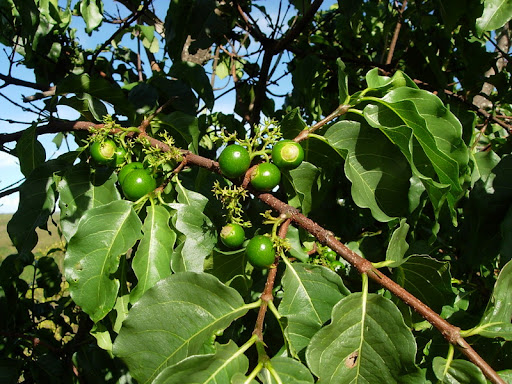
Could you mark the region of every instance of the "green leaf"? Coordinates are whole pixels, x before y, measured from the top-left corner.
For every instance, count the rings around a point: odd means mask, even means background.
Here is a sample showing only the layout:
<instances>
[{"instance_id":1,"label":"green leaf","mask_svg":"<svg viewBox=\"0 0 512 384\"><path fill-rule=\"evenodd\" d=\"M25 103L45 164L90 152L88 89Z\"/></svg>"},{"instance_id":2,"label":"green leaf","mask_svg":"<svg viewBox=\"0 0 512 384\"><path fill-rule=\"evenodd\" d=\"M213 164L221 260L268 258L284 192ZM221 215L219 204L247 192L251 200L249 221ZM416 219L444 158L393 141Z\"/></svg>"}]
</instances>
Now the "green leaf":
<instances>
[{"instance_id":1,"label":"green leaf","mask_svg":"<svg viewBox=\"0 0 512 384\"><path fill-rule=\"evenodd\" d=\"M280 383L307 384L314 384L314 379L309 370L309 369L298 361L288 357L275 356L271 359L270 363L273 369L274 373L278 375ZM262 381L263 384L277 384L279 383L274 377L269 370L265 368L258 374L258 378Z\"/></svg>"},{"instance_id":2,"label":"green leaf","mask_svg":"<svg viewBox=\"0 0 512 384\"><path fill-rule=\"evenodd\" d=\"M142 38L142 42L145 48L146 48L151 52L156 54L159 50L159 45L158 40L155 35L155 27L151 25L139 25L136 27L140 30Z\"/></svg>"},{"instance_id":3,"label":"green leaf","mask_svg":"<svg viewBox=\"0 0 512 384\"><path fill-rule=\"evenodd\" d=\"M182 147L186 147L192 152L197 154L199 149L199 139L200 133L197 118L188 114L178 111L176 111L168 115L164 115L152 121L152 125L157 129L164 129L177 139L181 136L183 140L176 143L177 145L181 145Z\"/></svg>"},{"instance_id":4,"label":"green leaf","mask_svg":"<svg viewBox=\"0 0 512 384\"><path fill-rule=\"evenodd\" d=\"M36 132L37 125L32 125L31 127L24 131L21 137L16 144L16 154L20 163L20 169L24 176L26 177L37 167L45 161L46 157L45 149L37 139Z\"/></svg>"},{"instance_id":5,"label":"green leaf","mask_svg":"<svg viewBox=\"0 0 512 384\"><path fill-rule=\"evenodd\" d=\"M283 176L289 181L294 192L294 194L288 193L290 200L297 195L298 201L297 207L301 209L302 214L307 216L311 210L313 201L312 193L315 187L316 182L320 172L316 166L308 162L303 161L297 168L291 170L287 173L283 173Z\"/></svg>"},{"instance_id":6,"label":"green leaf","mask_svg":"<svg viewBox=\"0 0 512 384\"><path fill-rule=\"evenodd\" d=\"M427 256L416 255L408 258L407 261L394 270L394 278L400 285L427 305L436 312L440 313L444 305L453 305L456 296L452 289L451 282L450 263L437 260Z\"/></svg>"},{"instance_id":7,"label":"green leaf","mask_svg":"<svg viewBox=\"0 0 512 384\"><path fill-rule=\"evenodd\" d=\"M433 359L433 369L436 376L441 383L454 384L486 384L487 382L483 374L480 369L470 362L468 361L456 359L449 362L443 358L438 356Z\"/></svg>"},{"instance_id":8,"label":"green leaf","mask_svg":"<svg viewBox=\"0 0 512 384\"><path fill-rule=\"evenodd\" d=\"M76 304L80 306L91 318L95 322L99 321L109 313L115 304L120 285L119 281L112 276L118 269L120 257L128 251L141 236L141 223L130 202L120 200L88 210L80 221L76 232L69 242L64 261L65 276L68 282L71 295Z\"/></svg>"},{"instance_id":9,"label":"green leaf","mask_svg":"<svg viewBox=\"0 0 512 384\"><path fill-rule=\"evenodd\" d=\"M402 86L406 86L411 88L418 89L418 87L414 81L402 71L398 70L394 73L392 77L384 76L380 76L378 68L374 68L366 73L366 80L368 87L372 89L372 92L378 91L382 95L391 90Z\"/></svg>"},{"instance_id":10,"label":"green leaf","mask_svg":"<svg viewBox=\"0 0 512 384\"><path fill-rule=\"evenodd\" d=\"M287 318L287 325L284 331L292 356L297 356L303 352L312 337L330 317L332 309L339 300L349 294L341 279L337 274L326 267L308 264L296 263L288 264L282 280L283 288L283 297L278 309L280 314Z\"/></svg>"},{"instance_id":11,"label":"green leaf","mask_svg":"<svg viewBox=\"0 0 512 384\"><path fill-rule=\"evenodd\" d=\"M252 268L247 262L245 248L233 251L224 251L214 248L205 261L205 272L209 273L217 277L222 282L228 286L234 288L243 295L247 294L252 284L251 274Z\"/></svg>"},{"instance_id":12,"label":"green leaf","mask_svg":"<svg viewBox=\"0 0 512 384\"><path fill-rule=\"evenodd\" d=\"M476 20L476 28L479 35L482 35L482 33L488 31L492 31L502 27L512 18L512 0L483 0L484 8L483 15Z\"/></svg>"},{"instance_id":13,"label":"green leaf","mask_svg":"<svg viewBox=\"0 0 512 384\"><path fill-rule=\"evenodd\" d=\"M300 234L299 230L295 227L290 225L286 234L286 238L289 242L291 247L288 251L291 257L295 258L302 262L307 262L309 256L307 252L303 250L302 244L300 240Z\"/></svg>"},{"instance_id":14,"label":"green leaf","mask_svg":"<svg viewBox=\"0 0 512 384\"><path fill-rule=\"evenodd\" d=\"M317 332L310 342L306 352L308 366L321 382L338 384L359 382L372 383L416 383L421 382L419 369L415 366L416 345L414 337L406 325L398 308L389 300L376 294L353 293L340 301L333 309L331 323Z\"/></svg>"},{"instance_id":15,"label":"green leaf","mask_svg":"<svg viewBox=\"0 0 512 384\"><path fill-rule=\"evenodd\" d=\"M282 135L283 133L283 138L288 139L292 139L296 137L300 132L307 128L307 125L302 118L300 112L300 108L295 108L285 115L282 119L280 124Z\"/></svg>"},{"instance_id":16,"label":"green leaf","mask_svg":"<svg viewBox=\"0 0 512 384\"><path fill-rule=\"evenodd\" d=\"M80 219L88 210L121 199L115 184L116 177L112 175L105 180L106 175L98 171L93 173L87 164L78 164L66 172L64 176L57 184L57 190L60 194L59 207L61 211L60 216L60 223L63 235L68 242L76 231Z\"/></svg>"},{"instance_id":17,"label":"green leaf","mask_svg":"<svg viewBox=\"0 0 512 384\"><path fill-rule=\"evenodd\" d=\"M507 370L499 371L498 372L499 376L508 384L512 384L512 369ZM490 383L490 381L487 382Z\"/></svg>"},{"instance_id":18,"label":"green leaf","mask_svg":"<svg viewBox=\"0 0 512 384\"><path fill-rule=\"evenodd\" d=\"M201 383L205 384L210 383L231 383L231 380L235 374L240 373L244 374L247 370L249 366L249 362L247 358L244 354L237 353L238 349L237 345L231 340L227 345L217 345L215 354L192 356L175 365L168 367L161 372L153 382L153 384L192 384Z\"/></svg>"},{"instance_id":19,"label":"green leaf","mask_svg":"<svg viewBox=\"0 0 512 384\"><path fill-rule=\"evenodd\" d=\"M462 194L461 181L460 176L467 171L468 151L462 139L462 128L460 123L456 118L442 103L436 96L426 91L405 87L401 87L391 91L381 99L371 99L377 103L367 105L364 110L364 115L369 124L379 129L398 147L409 163L414 175L420 178L424 185L437 215L446 198L450 207L452 218L456 218L455 204Z\"/></svg>"},{"instance_id":20,"label":"green leaf","mask_svg":"<svg viewBox=\"0 0 512 384\"><path fill-rule=\"evenodd\" d=\"M501 271L495 284L491 298L486 308L485 313L479 325L474 329L475 333L490 338L500 337L508 341L512 341L512 261L509 261Z\"/></svg>"},{"instance_id":21,"label":"green leaf","mask_svg":"<svg viewBox=\"0 0 512 384\"><path fill-rule=\"evenodd\" d=\"M405 218L401 219L399 227L394 230L390 241L387 248L386 255L386 261L392 261L392 264L388 264L387 267L395 268L399 266L404 262L403 258L409 247L409 245L406 240L407 235L410 227L407 223Z\"/></svg>"},{"instance_id":22,"label":"green leaf","mask_svg":"<svg viewBox=\"0 0 512 384\"><path fill-rule=\"evenodd\" d=\"M335 124L325 133L325 137L330 145L337 150L339 154L345 158L345 174L352 183L351 193L355 203L362 208L369 208L374 218L382 222L390 221L394 217L405 216L408 211L408 203L407 196L409 189L409 179L411 175L408 164L398 149L378 130L372 128L364 122L350 121L342 121ZM375 145L378 141L379 145Z\"/></svg>"},{"instance_id":23,"label":"green leaf","mask_svg":"<svg viewBox=\"0 0 512 384\"><path fill-rule=\"evenodd\" d=\"M174 244L176 239L176 235L169 226L170 213L163 207L152 205L147 207L147 214L142 229L143 237L139 244L132 263L133 270L138 280L137 284L130 294L130 301L133 303L139 299L145 291L146 291L159 281L165 278L171 274L170 263Z\"/></svg>"},{"instance_id":24,"label":"green leaf","mask_svg":"<svg viewBox=\"0 0 512 384\"><path fill-rule=\"evenodd\" d=\"M159 95L157 90L151 85L147 83L142 82L131 88L128 94L128 99L135 109L137 114L141 114L142 115L147 114L151 111L156 107Z\"/></svg>"},{"instance_id":25,"label":"green leaf","mask_svg":"<svg viewBox=\"0 0 512 384\"><path fill-rule=\"evenodd\" d=\"M217 242L217 237L215 227L211 221L203 212L208 202L207 198L199 193L187 190L178 182L176 189L178 194L177 201L179 202L168 205L177 212L173 217L173 224L176 229L184 235L184 240L178 249L173 254L171 262L171 267L174 272L192 271L197 272L203 272L205 259L210 253Z\"/></svg>"},{"instance_id":26,"label":"green leaf","mask_svg":"<svg viewBox=\"0 0 512 384\"><path fill-rule=\"evenodd\" d=\"M103 116L107 115L107 109L103 102L96 97L94 97L87 93L81 93L77 95L69 97L62 97L59 101L58 105L66 105L76 110L85 118L92 121L97 121L99 122L103 120Z\"/></svg>"},{"instance_id":27,"label":"green leaf","mask_svg":"<svg viewBox=\"0 0 512 384\"><path fill-rule=\"evenodd\" d=\"M212 87L204 69L202 66L191 62L175 62L172 66L169 72L169 76L179 79L191 86L203 100L205 103L207 108L211 110L214 104L214 96Z\"/></svg>"},{"instance_id":28,"label":"green leaf","mask_svg":"<svg viewBox=\"0 0 512 384\"><path fill-rule=\"evenodd\" d=\"M186 272L172 275L149 289L131 309L114 344L114 354L124 360L134 378L141 384L152 382L158 374L166 368L178 363L188 357L198 354L205 343L217 332L226 329L232 321L246 313L248 309L240 295L233 289L225 286L212 275Z\"/></svg>"},{"instance_id":29,"label":"green leaf","mask_svg":"<svg viewBox=\"0 0 512 384\"><path fill-rule=\"evenodd\" d=\"M346 104L350 100L350 96L348 90L348 76L345 71L346 66L342 60L339 58L335 61L338 68L338 88L339 100L340 104Z\"/></svg>"},{"instance_id":30,"label":"green leaf","mask_svg":"<svg viewBox=\"0 0 512 384\"><path fill-rule=\"evenodd\" d=\"M80 12L86 24L86 32L89 34L100 25L103 19L103 5L101 0L82 0L79 5L80 7Z\"/></svg>"},{"instance_id":31,"label":"green leaf","mask_svg":"<svg viewBox=\"0 0 512 384\"><path fill-rule=\"evenodd\" d=\"M471 182L472 188L478 180L482 180L485 184L492 172L492 169L500 162L500 158L493 150L487 151L479 152L472 154L474 167L471 178Z\"/></svg>"},{"instance_id":32,"label":"green leaf","mask_svg":"<svg viewBox=\"0 0 512 384\"><path fill-rule=\"evenodd\" d=\"M113 84L102 78L91 77L87 74L76 75L74 74L70 74L57 85L56 95L71 94L88 94L100 100L103 100L113 105L116 112L132 119L134 118L134 108L129 101L121 89L117 84ZM76 97L85 98L79 95Z\"/></svg>"}]
</instances>

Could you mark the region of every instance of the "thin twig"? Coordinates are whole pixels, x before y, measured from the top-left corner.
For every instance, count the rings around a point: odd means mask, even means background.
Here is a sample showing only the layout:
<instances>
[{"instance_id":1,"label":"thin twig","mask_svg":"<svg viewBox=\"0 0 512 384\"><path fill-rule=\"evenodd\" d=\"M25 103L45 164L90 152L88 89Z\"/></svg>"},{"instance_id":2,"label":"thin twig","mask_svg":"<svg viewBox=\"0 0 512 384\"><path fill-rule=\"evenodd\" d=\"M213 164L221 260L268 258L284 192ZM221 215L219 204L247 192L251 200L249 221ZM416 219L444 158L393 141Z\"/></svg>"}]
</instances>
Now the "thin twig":
<instances>
[{"instance_id":1,"label":"thin twig","mask_svg":"<svg viewBox=\"0 0 512 384\"><path fill-rule=\"evenodd\" d=\"M401 9L399 11L398 18L393 37L391 41L387 57L386 62L387 65L391 64L394 52L400 31L402 24L403 14L405 10L407 4L407 0L403 0Z\"/></svg>"}]
</instances>

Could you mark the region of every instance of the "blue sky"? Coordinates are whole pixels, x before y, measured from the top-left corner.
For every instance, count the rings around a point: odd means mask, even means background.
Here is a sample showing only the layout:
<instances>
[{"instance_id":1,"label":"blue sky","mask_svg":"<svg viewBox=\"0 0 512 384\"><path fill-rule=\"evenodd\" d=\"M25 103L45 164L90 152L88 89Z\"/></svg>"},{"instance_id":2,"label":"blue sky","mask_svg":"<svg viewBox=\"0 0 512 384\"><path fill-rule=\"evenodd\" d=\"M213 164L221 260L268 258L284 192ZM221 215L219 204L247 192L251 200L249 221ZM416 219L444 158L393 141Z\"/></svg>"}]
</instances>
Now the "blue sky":
<instances>
[{"instance_id":1,"label":"blue sky","mask_svg":"<svg viewBox=\"0 0 512 384\"><path fill-rule=\"evenodd\" d=\"M14 106L3 97L0 97L3 106L0 118L16 121L26 122L26 124L9 123L0 119L0 132L7 133L19 131L28 127L30 122L37 117L33 114L28 113ZM83 21L79 17L73 17L72 26L77 29L77 36L82 46L93 48L105 41L114 31L118 27L111 24L103 24L99 32L93 32L90 37L85 33ZM0 152L0 191L5 188L23 179L17 158L4 152ZM19 104L25 105L22 100L23 96L28 96L34 94L36 90L11 85L0 89L0 94ZM45 146L47 159L54 158L68 150L64 144L59 150L52 141L55 135L41 135L38 140ZM234 93L232 92L216 101L214 111L220 111L232 114L235 102ZM18 205L19 197L16 193L0 199L0 213L12 213L16 211ZM35 81L32 71L20 65L13 67L11 73L13 77L29 81ZM279 1L271 0L262 0L254 3L265 6L274 21L277 19ZM104 0L105 10L112 15L117 14L117 9L121 10L121 16L125 17L128 13L123 6L113 1ZM9 67L8 57L10 49L0 45L3 49L0 53L0 73L7 74ZM58 117L63 119L76 120L79 116L77 112L68 107L60 106L58 110ZM155 13L164 21L166 12L169 0L155 0ZM283 94L291 90L291 80L289 76L280 80L279 86L274 89L275 93ZM263 17L254 12L253 16L257 19L259 25L264 33L268 33L269 29ZM280 64L277 68L273 78L279 77L286 69L285 65ZM133 41L126 35L122 42L126 46L133 48ZM325 0L322 9L327 9L337 2L334 0ZM221 80L217 79L215 85L217 87L225 84L227 79ZM275 98L276 107L282 104L283 98ZM76 146L72 139L68 142L73 150ZM288 13L288 18L295 12L293 8ZM65 5L67 0L59 0L59 4ZM7 148L13 148L15 143L7 144ZM287 62L289 58L283 57L281 61ZM42 107L42 102L37 102L36 106ZM226 89L233 86L232 80ZM226 90L224 89L216 92L220 94ZM76 0L71 3L76 4Z\"/></svg>"}]
</instances>

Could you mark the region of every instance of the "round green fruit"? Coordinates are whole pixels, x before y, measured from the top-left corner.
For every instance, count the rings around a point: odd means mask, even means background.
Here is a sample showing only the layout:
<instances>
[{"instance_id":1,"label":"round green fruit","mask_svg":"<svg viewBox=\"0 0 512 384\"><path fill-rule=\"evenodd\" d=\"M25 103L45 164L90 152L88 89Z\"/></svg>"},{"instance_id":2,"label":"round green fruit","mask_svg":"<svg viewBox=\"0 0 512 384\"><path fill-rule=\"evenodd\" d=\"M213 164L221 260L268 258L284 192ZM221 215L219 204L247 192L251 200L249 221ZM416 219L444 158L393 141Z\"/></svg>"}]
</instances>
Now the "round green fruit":
<instances>
[{"instance_id":1,"label":"round green fruit","mask_svg":"<svg viewBox=\"0 0 512 384\"><path fill-rule=\"evenodd\" d=\"M126 176L134 170L139 169L144 169L144 165L142 163L138 162L131 162L133 163L129 163L122 167L118 174L118 180L120 184L122 184Z\"/></svg>"},{"instance_id":2,"label":"round green fruit","mask_svg":"<svg viewBox=\"0 0 512 384\"><path fill-rule=\"evenodd\" d=\"M226 147L222 152L218 160L220 169L223 175L229 178L234 178L238 177L242 175L248 170L251 161L249 153L245 148L237 144L233 144Z\"/></svg>"},{"instance_id":3,"label":"round green fruit","mask_svg":"<svg viewBox=\"0 0 512 384\"><path fill-rule=\"evenodd\" d=\"M300 165L304 158L304 152L302 146L298 143L291 140L282 140L275 144L272 150L272 160L275 165L282 169L290 169L295 168Z\"/></svg>"},{"instance_id":4,"label":"round green fruit","mask_svg":"<svg viewBox=\"0 0 512 384\"><path fill-rule=\"evenodd\" d=\"M135 169L126 175L121 183L121 187L126 198L130 200L135 201L139 199L155 189L156 187L156 182L152 175L148 171L144 169Z\"/></svg>"},{"instance_id":5,"label":"round green fruit","mask_svg":"<svg viewBox=\"0 0 512 384\"><path fill-rule=\"evenodd\" d=\"M239 248L243 243L245 239L245 232L242 226L238 224L234 223L226 224L222 229L220 233L220 237L223 244L227 247L233 249Z\"/></svg>"},{"instance_id":6,"label":"round green fruit","mask_svg":"<svg viewBox=\"0 0 512 384\"><path fill-rule=\"evenodd\" d=\"M275 257L275 251L272 240L268 237L259 235L252 238L248 243L246 248L246 252L248 260L253 266L261 268L268 268L274 263Z\"/></svg>"},{"instance_id":7,"label":"round green fruit","mask_svg":"<svg viewBox=\"0 0 512 384\"><path fill-rule=\"evenodd\" d=\"M115 153L115 161L118 166L122 164L126 161L127 153L127 151L122 147L117 147Z\"/></svg>"},{"instance_id":8,"label":"round green fruit","mask_svg":"<svg viewBox=\"0 0 512 384\"><path fill-rule=\"evenodd\" d=\"M90 153L92 158L96 163L101 164L109 164L114 160L115 156L115 152L117 149L116 145L114 141L110 139L107 139L102 141L98 141L91 144L90 149Z\"/></svg>"},{"instance_id":9,"label":"round green fruit","mask_svg":"<svg viewBox=\"0 0 512 384\"><path fill-rule=\"evenodd\" d=\"M278 167L271 163L261 163L256 166L253 170L251 174L251 179L250 183L256 190L263 191L269 191L278 185L281 179L281 173Z\"/></svg>"}]
</instances>

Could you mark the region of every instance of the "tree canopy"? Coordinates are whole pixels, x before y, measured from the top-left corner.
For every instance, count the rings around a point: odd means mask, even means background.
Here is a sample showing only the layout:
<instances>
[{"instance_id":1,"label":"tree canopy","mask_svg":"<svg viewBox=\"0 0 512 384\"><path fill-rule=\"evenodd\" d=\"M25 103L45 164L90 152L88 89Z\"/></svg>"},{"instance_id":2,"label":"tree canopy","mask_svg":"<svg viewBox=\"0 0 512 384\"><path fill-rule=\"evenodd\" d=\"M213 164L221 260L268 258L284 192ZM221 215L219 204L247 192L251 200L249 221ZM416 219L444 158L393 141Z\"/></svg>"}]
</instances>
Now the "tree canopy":
<instances>
[{"instance_id":1,"label":"tree canopy","mask_svg":"<svg viewBox=\"0 0 512 384\"><path fill-rule=\"evenodd\" d=\"M0 257L0 376L5 383L405 383L512 383L512 194L510 42L511 2L498 0L406 1L367 0L311 1L117 0L111 3L100 0L0 0L2 59L0 94L2 100L0 150L17 159L24 180L0 190L0 198L19 192L19 206L6 227L15 252ZM59 242L45 252L37 249L40 234L56 225ZM40 137L51 135L60 156L51 156ZM5 134L10 124L21 128Z\"/></svg>"}]
</instances>

